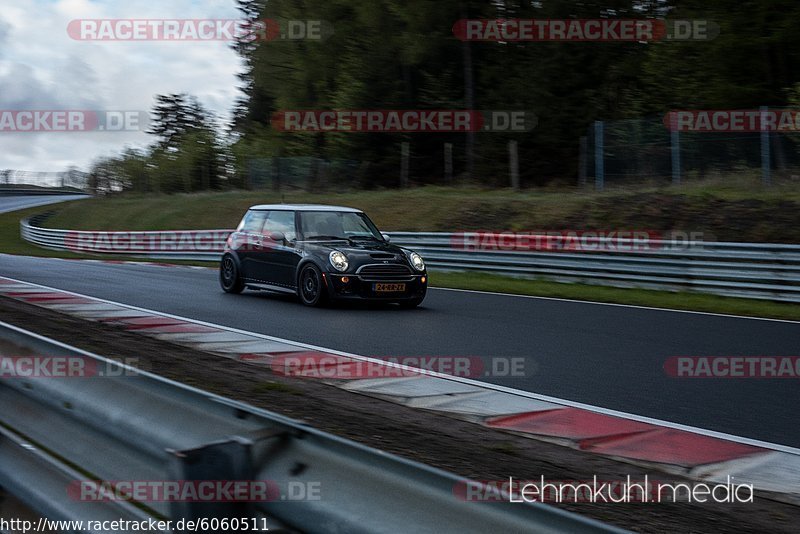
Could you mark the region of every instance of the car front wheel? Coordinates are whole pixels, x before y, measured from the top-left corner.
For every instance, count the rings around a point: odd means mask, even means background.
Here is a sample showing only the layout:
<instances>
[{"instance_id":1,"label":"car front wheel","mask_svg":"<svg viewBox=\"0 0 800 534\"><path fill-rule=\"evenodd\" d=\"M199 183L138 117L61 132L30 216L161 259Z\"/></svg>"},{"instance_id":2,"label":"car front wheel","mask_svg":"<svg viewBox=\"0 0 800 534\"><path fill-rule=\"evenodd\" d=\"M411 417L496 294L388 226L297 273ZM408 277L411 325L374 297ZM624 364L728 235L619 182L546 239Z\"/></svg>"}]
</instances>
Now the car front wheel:
<instances>
[{"instance_id":1,"label":"car front wheel","mask_svg":"<svg viewBox=\"0 0 800 534\"><path fill-rule=\"evenodd\" d=\"M241 293L244 288L244 283L238 268L232 256L226 254L221 261L220 268L220 284L223 290L228 293Z\"/></svg>"},{"instance_id":2,"label":"car front wheel","mask_svg":"<svg viewBox=\"0 0 800 534\"><path fill-rule=\"evenodd\" d=\"M321 271L314 264L308 264L301 270L298 281L298 294L303 304L309 306L319 306L325 303L327 299L327 295Z\"/></svg>"}]
</instances>

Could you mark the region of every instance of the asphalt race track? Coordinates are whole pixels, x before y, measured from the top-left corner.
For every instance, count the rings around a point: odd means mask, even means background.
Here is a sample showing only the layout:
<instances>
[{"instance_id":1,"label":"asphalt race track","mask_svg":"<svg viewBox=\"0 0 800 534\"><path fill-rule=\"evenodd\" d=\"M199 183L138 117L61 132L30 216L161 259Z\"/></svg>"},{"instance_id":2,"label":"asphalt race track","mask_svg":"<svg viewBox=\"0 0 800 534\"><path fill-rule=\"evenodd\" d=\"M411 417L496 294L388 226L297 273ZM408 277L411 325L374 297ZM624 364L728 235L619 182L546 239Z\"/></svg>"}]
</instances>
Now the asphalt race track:
<instances>
[{"instance_id":1,"label":"asphalt race track","mask_svg":"<svg viewBox=\"0 0 800 534\"><path fill-rule=\"evenodd\" d=\"M784 322L444 290L431 290L425 303L418 310L404 311L394 307L340 306L328 309L308 309L291 298L256 291L232 296L220 291L215 270L128 264L112 264L0 255L0 275L182 316L368 356L443 356L520 357L525 359L525 377L487 376L480 379L510 387L646 416L800 448L800 426L796 424L800 394L797 379L693 379L669 377L663 370L664 361L673 356L796 356L800 334L800 323Z\"/></svg>"}]
</instances>

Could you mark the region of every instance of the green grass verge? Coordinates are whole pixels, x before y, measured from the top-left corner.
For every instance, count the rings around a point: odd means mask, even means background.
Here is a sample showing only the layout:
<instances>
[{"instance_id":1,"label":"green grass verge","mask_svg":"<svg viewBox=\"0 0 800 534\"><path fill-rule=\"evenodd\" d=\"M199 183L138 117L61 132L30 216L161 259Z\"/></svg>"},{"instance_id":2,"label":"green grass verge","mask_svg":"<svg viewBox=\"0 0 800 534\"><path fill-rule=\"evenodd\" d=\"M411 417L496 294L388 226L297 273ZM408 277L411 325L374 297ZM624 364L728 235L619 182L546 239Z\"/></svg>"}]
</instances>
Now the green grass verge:
<instances>
[{"instance_id":1,"label":"green grass verge","mask_svg":"<svg viewBox=\"0 0 800 534\"><path fill-rule=\"evenodd\" d=\"M72 259L109 259L125 261L149 261L145 259L128 256L89 254L80 254L67 251L59 251L46 249L29 243L21 238L20 231L20 220L33 215L57 209L65 209L85 200L79 200L56 205L42 206L0 214L0 253L42 257L52 257ZM214 262L181 261L169 260L169 263L189 265L216 266Z\"/></svg>"},{"instance_id":2,"label":"green grass verge","mask_svg":"<svg viewBox=\"0 0 800 534\"><path fill-rule=\"evenodd\" d=\"M66 252L62 252L51 251L38 247L23 240L20 235L20 220L27 217L53 209L53 206L41 206L37 207L0 214L0 252L4 253L34 256L50 256L57 255L60 257L79 257L79 255ZM62 204L58 204L59 208L65 207L80 201L73 201Z\"/></svg>"},{"instance_id":3,"label":"green grass verge","mask_svg":"<svg viewBox=\"0 0 800 534\"><path fill-rule=\"evenodd\" d=\"M520 192L466 188L421 187L404 190L386 190L327 193L244 191L166 195L125 194L111 197L86 200L67 206L45 224L50 227L89 230L215 229L235 227L248 206L260 203L318 203L351 206L363 209L385 231L422 231L503 230L519 231L577 229L704 232L709 240L800 243L800 226L795 223L800 209L800 188L796 185L764 189L755 184L702 183L681 187L613 189L602 193L571 189L539 189Z\"/></svg>"},{"instance_id":4,"label":"green grass verge","mask_svg":"<svg viewBox=\"0 0 800 534\"><path fill-rule=\"evenodd\" d=\"M464 289L502 293L570 299L588 301L696 311L755 317L763 317L792 320L800 320L800 306L792 304L751 299L735 298L688 292L676 292L618 288L583 284L574 284L516 278L480 273L432 272L430 276L430 282L433 287Z\"/></svg>"}]
</instances>

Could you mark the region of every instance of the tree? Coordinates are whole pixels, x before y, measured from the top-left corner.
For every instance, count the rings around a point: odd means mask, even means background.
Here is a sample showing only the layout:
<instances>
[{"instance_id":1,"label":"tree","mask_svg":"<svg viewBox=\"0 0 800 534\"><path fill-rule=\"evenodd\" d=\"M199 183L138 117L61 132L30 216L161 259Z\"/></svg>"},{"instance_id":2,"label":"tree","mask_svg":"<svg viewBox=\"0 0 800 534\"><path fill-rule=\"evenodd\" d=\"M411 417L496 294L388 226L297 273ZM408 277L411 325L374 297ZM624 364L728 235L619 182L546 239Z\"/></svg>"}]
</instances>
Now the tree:
<instances>
[{"instance_id":1,"label":"tree","mask_svg":"<svg viewBox=\"0 0 800 534\"><path fill-rule=\"evenodd\" d=\"M152 114L153 118L149 132L159 138L152 148L155 167L155 178L158 190L169 192L181 191L188 192L222 188L224 180L223 152L212 117L196 98L185 94L173 94L169 95L158 95Z\"/></svg>"}]
</instances>

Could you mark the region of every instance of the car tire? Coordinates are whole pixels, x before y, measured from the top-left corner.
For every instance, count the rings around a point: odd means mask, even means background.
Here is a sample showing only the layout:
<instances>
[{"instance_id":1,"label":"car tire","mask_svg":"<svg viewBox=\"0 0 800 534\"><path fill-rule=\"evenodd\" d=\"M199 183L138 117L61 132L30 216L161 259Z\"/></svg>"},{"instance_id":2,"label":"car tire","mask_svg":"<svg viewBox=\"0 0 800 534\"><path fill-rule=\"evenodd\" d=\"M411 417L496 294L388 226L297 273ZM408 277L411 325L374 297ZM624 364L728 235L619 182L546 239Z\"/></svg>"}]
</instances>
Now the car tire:
<instances>
[{"instance_id":1,"label":"car tire","mask_svg":"<svg viewBox=\"0 0 800 534\"><path fill-rule=\"evenodd\" d=\"M223 256L220 265L220 284L223 290L227 293L237 294L242 292L244 288L244 283L242 279L240 271L233 257L230 254Z\"/></svg>"},{"instance_id":2,"label":"car tire","mask_svg":"<svg viewBox=\"0 0 800 534\"><path fill-rule=\"evenodd\" d=\"M302 268L298 277L298 295L301 301L304 305L314 307L321 306L327 302L327 290L324 283L322 273L316 265L309 263Z\"/></svg>"}]
</instances>

